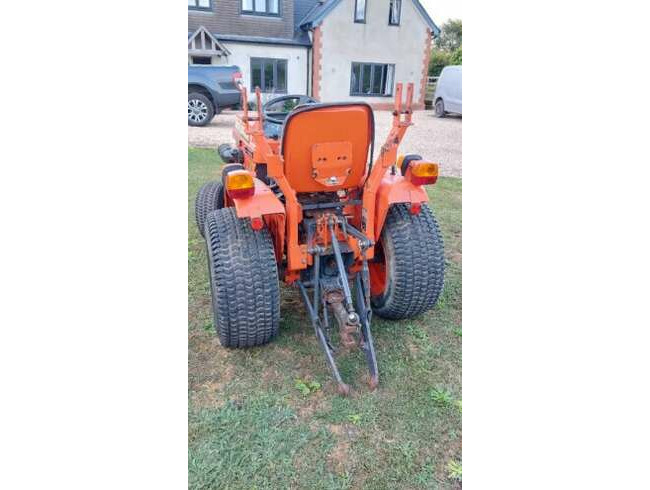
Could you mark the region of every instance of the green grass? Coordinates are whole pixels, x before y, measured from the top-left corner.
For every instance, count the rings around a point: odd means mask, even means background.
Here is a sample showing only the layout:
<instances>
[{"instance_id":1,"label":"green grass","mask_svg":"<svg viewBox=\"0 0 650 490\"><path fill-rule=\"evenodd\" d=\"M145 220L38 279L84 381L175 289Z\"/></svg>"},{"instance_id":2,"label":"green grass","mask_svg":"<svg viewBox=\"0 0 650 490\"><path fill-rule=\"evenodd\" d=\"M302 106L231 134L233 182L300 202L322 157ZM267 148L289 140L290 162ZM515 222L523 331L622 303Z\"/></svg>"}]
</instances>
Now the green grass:
<instances>
[{"instance_id":1,"label":"green grass","mask_svg":"<svg viewBox=\"0 0 650 490\"><path fill-rule=\"evenodd\" d=\"M329 489L460 488L462 473L461 433L461 179L443 178L429 190L432 206L441 226L445 242L446 268L445 288L437 307L412 321L392 322L373 317L373 330L380 371L380 385L376 392L369 392L361 377L368 371L362 354L352 354L339 360L342 374L355 391L349 399L338 396L296 289L282 287L282 315L279 337L267 346L243 350L227 350L220 346L212 325L205 247L194 221L194 196L202 183L219 178L221 163L213 150L189 149L189 240L188 248L189 292L189 487L193 489L239 488L252 489L306 488Z\"/></svg>"}]
</instances>

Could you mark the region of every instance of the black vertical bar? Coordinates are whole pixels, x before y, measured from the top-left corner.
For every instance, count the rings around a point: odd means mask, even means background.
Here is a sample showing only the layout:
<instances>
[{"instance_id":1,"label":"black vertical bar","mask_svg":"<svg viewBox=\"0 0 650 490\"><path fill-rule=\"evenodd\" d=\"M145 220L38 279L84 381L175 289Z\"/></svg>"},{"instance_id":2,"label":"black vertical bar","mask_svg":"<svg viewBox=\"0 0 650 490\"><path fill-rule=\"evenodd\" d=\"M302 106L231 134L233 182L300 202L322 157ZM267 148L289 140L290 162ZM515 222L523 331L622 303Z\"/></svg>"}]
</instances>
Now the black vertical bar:
<instances>
[{"instance_id":1,"label":"black vertical bar","mask_svg":"<svg viewBox=\"0 0 650 490\"><path fill-rule=\"evenodd\" d=\"M362 79L363 65L360 63L358 63L358 69L359 73L357 82L357 86L355 92L355 93L359 94L362 93Z\"/></svg>"},{"instance_id":2,"label":"black vertical bar","mask_svg":"<svg viewBox=\"0 0 650 490\"><path fill-rule=\"evenodd\" d=\"M339 389L346 395L350 388L343 382L331 352L327 339L320 326L318 317L311 304L305 287L301 281L297 281L301 294L303 300L308 310L311 321L326 357L327 362L331 370L334 377L339 385Z\"/></svg>"},{"instance_id":3,"label":"black vertical bar","mask_svg":"<svg viewBox=\"0 0 650 490\"><path fill-rule=\"evenodd\" d=\"M263 91L267 90L266 89L265 84L265 63L264 59L260 59L260 70L261 68L260 81L261 87L259 88Z\"/></svg>"},{"instance_id":4,"label":"black vertical bar","mask_svg":"<svg viewBox=\"0 0 650 490\"><path fill-rule=\"evenodd\" d=\"M273 62L273 91L276 92L277 92L277 84L278 76L277 74L278 62L279 61L275 60Z\"/></svg>"},{"instance_id":5,"label":"black vertical bar","mask_svg":"<svg viewBox=\"0 0 650 490\"><path fill-rule=\"evenodd\" d=\"M329 226L331 236L333 249L338 270L341 281L342 289L343 287L346 303L352 308L352 301L350 289L349 287L347 274L345 270L337 238L335 234L334 227L330 221Z\"/></svg>"},{"instance_id":6,"label":"black vertical bar","mask_svg":"<svg viewBox=\"0 0 650 490\"><path fill-rule=\"evenodd\" d=\"M362 328L362 334L364 338L364 351L366 355L368 366L371 376L371 386L375 387L378 382L378 370L376 356L372 336L368 319L369 317L368 313L366 310L363 288L359 274L356 275L357 302L362 310L360 316Z\"/></svg>"},{"instance_id":7,"label":"black vertical bar","mask_svg":"<svg viewBox=\"0 0 650 490\"><path fill-rule=\"evenodd\" d=\"M319 289L320 283L320 255L317 251L314 255L314 297L313 301L317 314L320 307Z\"/></svg>"}]
</instances>

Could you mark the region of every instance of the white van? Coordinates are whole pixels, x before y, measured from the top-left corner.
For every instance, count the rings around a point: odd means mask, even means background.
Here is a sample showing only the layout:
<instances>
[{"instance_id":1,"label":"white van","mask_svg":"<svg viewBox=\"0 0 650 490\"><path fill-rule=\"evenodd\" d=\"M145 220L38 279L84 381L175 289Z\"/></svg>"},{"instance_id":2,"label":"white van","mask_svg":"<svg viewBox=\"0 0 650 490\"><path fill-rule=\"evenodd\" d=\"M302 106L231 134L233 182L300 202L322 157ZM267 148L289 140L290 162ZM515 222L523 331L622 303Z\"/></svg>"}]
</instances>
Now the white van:
<instances>
[{"instance_id":1,"label":"white van","mask_svg":"<svg viewBox=\"0 0 650 490\"><path fill-rule=\"evenodd\" d=\"M443 117L448 113L453 113L462 114L462 66L447 66L443 68L437 83L434 98L434 109L436 117Z\"/></svg>"}]
</instances>

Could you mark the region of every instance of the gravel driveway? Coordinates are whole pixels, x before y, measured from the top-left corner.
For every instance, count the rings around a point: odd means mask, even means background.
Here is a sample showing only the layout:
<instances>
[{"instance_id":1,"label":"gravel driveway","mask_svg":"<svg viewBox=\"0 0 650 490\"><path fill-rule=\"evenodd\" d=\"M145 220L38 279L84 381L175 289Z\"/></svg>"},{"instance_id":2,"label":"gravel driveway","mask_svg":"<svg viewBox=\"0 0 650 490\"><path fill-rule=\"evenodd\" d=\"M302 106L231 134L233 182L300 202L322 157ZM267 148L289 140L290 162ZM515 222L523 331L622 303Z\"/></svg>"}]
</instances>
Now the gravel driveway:
<instances>
[{"instance_id":1,"label":"gravel driveway","mask_svg":"<svg viewBox=\"0 0 650 490\"><path fill-rule=\"evenodd\" d=\"M413 117L414 126L408 129L400 147L400 154L415 153L440 164L440 175L458 177L462 177L462 118L453 116L440 119L435 117L432 111L415 111ZM203 147L215 148L222 143L233 143L232 132L237 111L225 111L215 117L209 125L204 127L188 127L188 146ZM392 116L390 111L375 111L375 123L376 127L375 142L376 150L384 142L392 123Z\"/></svg>"}]
</instances>

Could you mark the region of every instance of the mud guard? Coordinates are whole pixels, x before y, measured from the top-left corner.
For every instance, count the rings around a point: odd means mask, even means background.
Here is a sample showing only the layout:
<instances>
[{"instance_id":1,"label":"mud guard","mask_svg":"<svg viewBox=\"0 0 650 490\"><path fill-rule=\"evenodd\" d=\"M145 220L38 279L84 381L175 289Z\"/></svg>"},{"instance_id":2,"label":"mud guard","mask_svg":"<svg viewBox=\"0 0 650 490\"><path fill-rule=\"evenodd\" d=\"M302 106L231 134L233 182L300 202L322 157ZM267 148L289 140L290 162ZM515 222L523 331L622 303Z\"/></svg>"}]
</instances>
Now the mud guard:
<instances>
[{"instance_id":1,"label":"mud guard","mask_svg":"<svg viewBox=\"0 0 650 490\"><path fill-rule=\"evenodd\" d=\"M375 217L375 240L379 239L388 211L391 205L397 203L421 203L430 201L426 192L422 186L415 185L401 175L391 175L388 171L379 185L376 196Z\"/></svg>"},{"instance_id":2,"label":"mud guard","mask_svg":"<svg viewBox=\"0 0 650 490\"><path fill-rule=\"evenodd\" d=\"M259 179L254 178L255 188L254 195L248 198L242 199L237 198L233 199L228 199L235 209L238 218L250 218L254 228L257 229L255 223L258 222L261 229L261 220L263 219L272 235L277 261L280 262L282 258L282 251L284 247L285 233L285 209L283 205L267 185Z\"/></svg>"}]
</instances>

